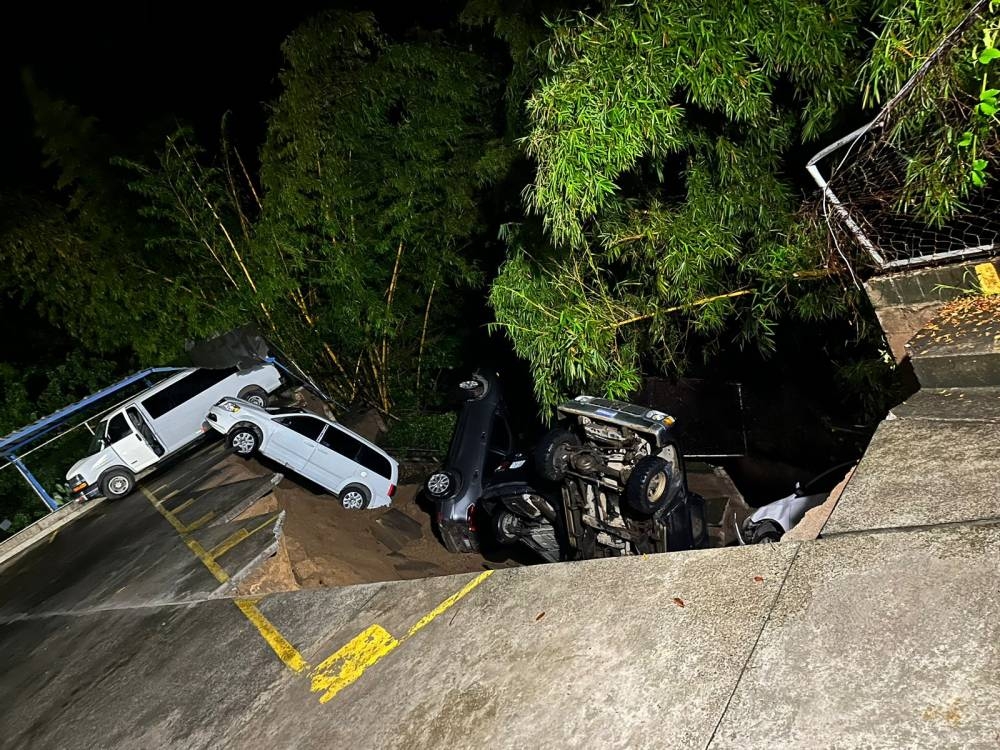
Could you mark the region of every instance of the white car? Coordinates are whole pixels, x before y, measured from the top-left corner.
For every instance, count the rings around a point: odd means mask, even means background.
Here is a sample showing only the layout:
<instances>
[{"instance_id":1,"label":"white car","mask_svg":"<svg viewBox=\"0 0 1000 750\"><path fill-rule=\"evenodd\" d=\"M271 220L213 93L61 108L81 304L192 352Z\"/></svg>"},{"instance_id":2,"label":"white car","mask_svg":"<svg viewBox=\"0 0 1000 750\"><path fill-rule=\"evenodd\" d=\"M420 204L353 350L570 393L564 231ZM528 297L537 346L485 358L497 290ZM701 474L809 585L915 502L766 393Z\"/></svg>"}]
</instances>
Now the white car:
<instances>
[{"instance_id":1,"label":"white car","mask_svg":"<svg viewBox=\"0 0 1000 750\"><path fill-rule=\"evenodd\" d=\"M263 408L237 398L224 398L210 409L207 416L207 425L224 435L235 453L247 458L257 452L285 466L337 495L344 508L354 510L390 506L398 478L398 463L380 448L340 425L301 409L291 408Z\"/></svg>"},{"instance_id":2,"label":"white car","mask_svg":"<svg viewBox=\"0 0 1000 750\"><path fill-rule=\"evenodd\" d=\"M780 540L782 536L796 526L809 510L823 504L828 498L834 487L841 482L854 463L849 462L835 466L809 481L804 485L797 483L792 494L758 508L743 521L742 528L736 527L738 541L742 544L774 543Z\"/></svg>"}]
</instances>

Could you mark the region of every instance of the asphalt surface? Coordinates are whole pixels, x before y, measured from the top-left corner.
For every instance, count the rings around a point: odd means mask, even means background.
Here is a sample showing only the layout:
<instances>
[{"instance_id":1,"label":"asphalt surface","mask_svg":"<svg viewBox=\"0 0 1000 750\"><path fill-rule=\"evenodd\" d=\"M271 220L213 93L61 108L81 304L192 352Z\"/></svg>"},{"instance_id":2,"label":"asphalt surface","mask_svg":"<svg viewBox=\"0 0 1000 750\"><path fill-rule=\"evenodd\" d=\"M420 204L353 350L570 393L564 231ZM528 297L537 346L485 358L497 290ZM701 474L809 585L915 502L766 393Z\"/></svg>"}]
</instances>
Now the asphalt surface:
<instances>
[{"instance_id":1,"label":"asphalt surface","mask_svg":"<svg viewBox=\"0 0 1000 750\"><path fill-rule=\"evenodd\" d=\"M0 572L0 622L106 608L130 608L198 600L221 593L260 555L273 547L275 518L240 522L229 519L227 512L267 493L274 487L270 477L230 482L224 460L229 456L219 441L185 455L166 470L150 477L129 497L117 502L106 502L76 522L52 534L47 541L8 563ZM220 558L209 565L192 552L192 545L206 552L215 549ZM247 543L232 543L267 520L272 528L260 528ZM182 536L167 517L186 532ZM220 546L227 539L229 547Z\"/></svg>"}]
</instances>

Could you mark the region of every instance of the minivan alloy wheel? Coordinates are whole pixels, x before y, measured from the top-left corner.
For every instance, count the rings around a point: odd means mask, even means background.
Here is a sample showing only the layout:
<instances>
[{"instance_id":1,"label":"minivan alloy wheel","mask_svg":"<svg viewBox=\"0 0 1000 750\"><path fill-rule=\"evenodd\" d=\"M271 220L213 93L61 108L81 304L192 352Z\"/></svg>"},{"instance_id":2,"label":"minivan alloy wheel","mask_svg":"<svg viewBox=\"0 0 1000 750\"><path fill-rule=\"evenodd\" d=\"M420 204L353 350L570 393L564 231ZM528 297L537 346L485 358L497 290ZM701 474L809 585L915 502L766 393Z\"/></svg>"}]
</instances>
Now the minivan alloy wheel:
<instances>
[{"instance_id":1,"label":"minivan alloy wheel","mask_svg":"<svg viewBox=\"0 0 1000 750\"><path fill-rule=\"evenodd\" d=\"M254 437L250 432L242 431L233 436L231 443L235 451L240 454L245 455L252 453L255 447L255 441Z\"/></svg>"},{"instance_id":2,"label":"minivan alloy wheel","mask_svg":"<svg viewBox=\"0 0 1000 750\"><path fill-rule=\"evenodd\" d=\"M342 504L345 508L353 510L359 510L363 508L364 504L364 498L360 491L356 490L350 490L343 495L341 499Z\"/></svg>"}]
</instances>

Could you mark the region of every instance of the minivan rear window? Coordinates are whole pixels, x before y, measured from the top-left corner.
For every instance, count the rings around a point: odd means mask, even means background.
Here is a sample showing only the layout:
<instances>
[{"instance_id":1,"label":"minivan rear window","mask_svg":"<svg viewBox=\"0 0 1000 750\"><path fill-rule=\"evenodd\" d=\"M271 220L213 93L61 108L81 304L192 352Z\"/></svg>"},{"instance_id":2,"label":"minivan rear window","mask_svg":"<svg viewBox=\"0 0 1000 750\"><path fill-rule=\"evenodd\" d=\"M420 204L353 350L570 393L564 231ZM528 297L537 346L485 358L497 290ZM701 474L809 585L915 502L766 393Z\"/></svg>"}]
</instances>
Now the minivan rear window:
<instances>
[{"instance_id":1,"label":"minivan rear window","mask_svg":"<svg viewBox=\"0 0 1000 750\"><path fill-rule=\"evenodd\" d=\"M369 446L362 444L361 449L357 458L357 462L377 474L387 479L391 479L391 465L387 458Z\"/></svg>"},{"instance_id":2,"label":"minivan rear window","mask_svg":"<svg viewBox=\"0 0 1000 750\"><path fill-rule=\"evenodd\" d=\"M151 417L155 419L165 414L204 391L216 385L237 372L236 367L218 369L200 368L195 370L163 389L141 400L142 404Z\"/></svg>"},{"instance_id":3,"label":"minivan rear window","mask_svg":"<svg viewBox=\"0 0 1000 750\"><path fill-rule=\"evenodd\" d=\"M391 479L391 465L387 458L374 449L331 425L324 434L320 442L326 447L346 457L355 461L369 470L387 479Z\"/></svg>"}]
</instances>

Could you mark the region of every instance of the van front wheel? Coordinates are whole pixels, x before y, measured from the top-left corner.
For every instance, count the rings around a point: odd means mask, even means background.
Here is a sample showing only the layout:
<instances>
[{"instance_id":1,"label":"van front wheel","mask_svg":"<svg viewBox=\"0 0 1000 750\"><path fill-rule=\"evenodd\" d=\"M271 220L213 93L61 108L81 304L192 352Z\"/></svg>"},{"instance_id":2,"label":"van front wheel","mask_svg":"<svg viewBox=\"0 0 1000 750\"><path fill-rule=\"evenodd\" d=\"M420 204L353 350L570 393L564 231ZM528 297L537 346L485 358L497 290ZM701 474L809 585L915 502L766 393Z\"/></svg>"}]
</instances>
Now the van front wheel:
<instances>
[{"instance_id":1,"label":"van front wheel","mask_svg":"<svg viewBox=\"0 0 1000 750\"><path fill-rule=\"evenodd\" d=\"M134 490L135 484L135 478L131 471L123 467L117 467L109 470L102 475L100 479L99 484L102 494L109 500L115 500L126 497Z\"/></svg>"}]
</instances>

